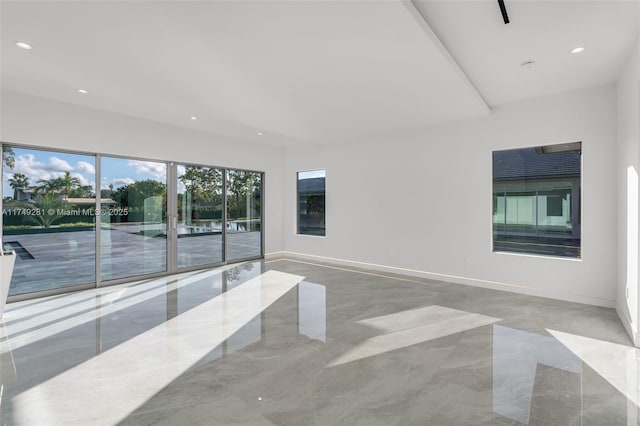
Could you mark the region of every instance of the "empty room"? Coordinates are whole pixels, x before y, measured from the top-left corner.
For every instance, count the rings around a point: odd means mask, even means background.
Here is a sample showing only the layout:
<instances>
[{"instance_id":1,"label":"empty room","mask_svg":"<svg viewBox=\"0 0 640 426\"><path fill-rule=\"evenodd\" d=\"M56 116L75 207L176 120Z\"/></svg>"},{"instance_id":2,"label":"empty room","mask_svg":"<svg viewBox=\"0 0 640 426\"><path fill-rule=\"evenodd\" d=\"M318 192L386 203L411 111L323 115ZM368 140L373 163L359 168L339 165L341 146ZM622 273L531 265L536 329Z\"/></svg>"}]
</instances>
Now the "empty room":
<instances>
[{"instance_id":1,"label":"empty room","mask_svg":"<svg viewBox=\"0 0 640 426\"><path fill-rule=\"evenodd\" d=\"M360 425L640 425L640 197L640 0L200 0L43 1L0 0L0 143L2 150L0 285L0 423L8 425Z\"/></svg>"}]
</instances>

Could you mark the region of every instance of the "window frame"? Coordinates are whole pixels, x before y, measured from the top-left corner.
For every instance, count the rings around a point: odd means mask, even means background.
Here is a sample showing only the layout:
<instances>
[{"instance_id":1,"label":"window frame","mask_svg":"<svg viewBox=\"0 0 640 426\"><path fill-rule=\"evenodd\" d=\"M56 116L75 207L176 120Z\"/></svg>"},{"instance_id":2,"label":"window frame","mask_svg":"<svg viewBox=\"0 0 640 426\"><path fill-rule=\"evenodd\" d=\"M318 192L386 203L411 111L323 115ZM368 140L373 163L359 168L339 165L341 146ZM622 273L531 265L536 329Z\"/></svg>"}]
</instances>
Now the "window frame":
<instances>
[{"instance_id":1,"label":"window frame","mask_svg":"<svg viewBox=\"0 0 640 426\"><path fill-rule=\"evenodd\" d=\"M543 146L539 145L513 148L502 148L492 150L491 195L491 249L492 253L538 257L547 257L566 260L581 261L583 256L582 215L582 192L584 168L583 154L584 148L582 141L561 142ZM569 166L564 174L560 173L533 176L516 176L511 180L501 177L496 178L496 154L511 151L526 151L535 150L538 155L554 155L560 153L574 153L579 156L578 173ZM501 241L496 238L500 232L504 238L510 236L507 227L508 214L507 209L507 196L509 184L521 184L530 185L533 189L535 210L534 215L535 232L522 232L523 235L513 235L529 241L512 241L521 245L519 249L510 250L499 243L509 243L508 239ZM539 202L541 197L549 195L556 190L544 188L545 183L564 182L570 184L568 201L569 205L568 221L571 225L564 237L554 230L544 229L548 224L541 223ZM568 243L555 245L548 243L555 239ZM504 221L495 222L497 213L503 216ZM546 215L542 218L557 218L565 216L552 216ZM503 187L496 198L496 188ZM498 204L503 205L503 211L498 211ZM538 250L530 249L538 245ZM502 203L498 200L504 196Z\"/></svg>"},{"instance_id":2,"label":"window frame","mask_svg":"<svg viewBox=\"0 0 640 426\"><path fill-rule=\"evenodd\" d=\"M301 170L296 172L296 192L295 196L296 210L296 225L295 231L296 235L308 237L313 237L326 238L326 169L319 169L313 169ZM322 230L322 234L303 232L300 221L301 216L300 209L301 205L300 198L300 181L305 179L300 179L300 175L304 173L313 173L316 172L323 172L324 188L322 195L323 199L322 223L323 221Z\"/></svg>"}]
</instances>

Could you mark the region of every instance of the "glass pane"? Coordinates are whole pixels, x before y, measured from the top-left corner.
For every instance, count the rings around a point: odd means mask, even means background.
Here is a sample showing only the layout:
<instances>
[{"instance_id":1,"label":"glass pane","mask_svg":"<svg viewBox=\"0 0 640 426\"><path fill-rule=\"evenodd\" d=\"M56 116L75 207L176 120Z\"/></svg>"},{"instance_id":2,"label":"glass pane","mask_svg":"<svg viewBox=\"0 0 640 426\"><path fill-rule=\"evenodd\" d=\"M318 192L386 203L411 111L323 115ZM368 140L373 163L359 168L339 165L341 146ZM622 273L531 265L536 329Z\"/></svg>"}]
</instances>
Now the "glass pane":
<instances>
[{"instance_id":1,"label":"glass pane","mask_svg":"<svg viewBox=\"0 0 640 426\"><path fill-rule=\"evenodd\" d=\"M505 232L506 216L506 198L505 194L506 190L506 185L498 183L494 183L493 190L493 226L494 232Z\"/></svg>"},{"instance_id":2,"label":"glass pane","mask_svg":"<svg viewBox=\"0 0 640 426\"><path fill-rule=\"evenodd\" d=\"M95 158L91 156L5 146L3 154L3 246L5 250L15 250L17 256L9 293L15 295L91 283L95 282Z\"/></svg>"},{"instance_id":3,"label":"glass pane","mask_svg":"<svg viewBox=\"0 0 640 426\"><path fill-rule=\"evenodd\" d=\"M325 236L325 170L314 170L316 171L299 172L297 184L298 210L298 234Z\"/></svg>"},{"instance_id":4,"label":"glass pane","mask_svg":"<svg viewBox=\"0 0 640 426\"><path fill-rule=\"evenodd\" d=\"M262 173L234 170L228 170L227 177L227 260L241 259L262 256L261 243L261 209Z\"/></svg>"},{"instance_id":5,"label":"glass pane","mask_svg":"<svg viewBox=\"0 0 640 426\"><path fill-rule=\"evenodd\" d=\"M521 182L506 184L505 205L506 203L506 232L513 235L532 234L536 234L536 184L531 182L523 181Z\"/></svg>"},{"instance_id":6,"label":"glass pane","mask_svg":"<svg viewBox=\"0 0 640 426\"><path fill-rule=\"evenodd\" d=\"M177 165L177 202L178 214L177 239L178 267L183 268L214 263L219 263L223 261L223 242L222 238L223 222L222 171L218 169L187 165Z\"/></svg>"},{"instance_id":7,"label":"glass pane","mask_svg":"<svg viewBox=\"0 0 640 426\"><path fill-rule=\"evenodd\" d=\"M571 236L573 228L572 219L572 183L563 181L540 183L538 191L538 226L539 234L560 235Z\"/></svg>"},{"instance_id":8,"label":"glass pane","mask_svg":"<svg viewBox=\"0 0 640 426\"><path fill-rule=\"evenodd\" d=\"M102 157L101 166L102 181L101 186L102 207L101 246L101 280L109 280L166 271L167 230L166 223L166 163L106 157Z\"/></svg>"},{"instance_id":9,"label":"glass pane","mask_svg":"<svg viewBox=\"0 0 640 426\"><path fill-rule=\"evenodd\" d=\"M568 257L580 257L581 236L580 227L579 207L581 168L581 143L573 143L493 152L493 162L494 210L493 214L494 230L494 250Z\"/></svg>"}]
</instances>

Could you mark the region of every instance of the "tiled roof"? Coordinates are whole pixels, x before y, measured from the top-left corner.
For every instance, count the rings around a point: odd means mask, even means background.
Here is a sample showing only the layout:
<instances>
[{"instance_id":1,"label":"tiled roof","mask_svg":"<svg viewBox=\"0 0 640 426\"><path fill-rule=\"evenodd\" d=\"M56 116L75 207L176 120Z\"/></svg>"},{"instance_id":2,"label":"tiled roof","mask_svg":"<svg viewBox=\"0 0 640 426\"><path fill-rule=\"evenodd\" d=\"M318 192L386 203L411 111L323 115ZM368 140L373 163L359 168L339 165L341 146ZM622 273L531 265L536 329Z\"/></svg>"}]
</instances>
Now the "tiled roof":
<instances>
[{"instance_id":1,"label":"tiled roof","mask_svg":"<svg viewBox=\"0 0 640 426\"><path fill-rule=\"evenodd\" d=\"M581 168L581 154L578 152L571 152L551 153L545 154L535 148L526 148L513 150L497 151L493 153L493 180L529 179L555 177L565 177L580 176Z\"/></svg>"}]
</instances>

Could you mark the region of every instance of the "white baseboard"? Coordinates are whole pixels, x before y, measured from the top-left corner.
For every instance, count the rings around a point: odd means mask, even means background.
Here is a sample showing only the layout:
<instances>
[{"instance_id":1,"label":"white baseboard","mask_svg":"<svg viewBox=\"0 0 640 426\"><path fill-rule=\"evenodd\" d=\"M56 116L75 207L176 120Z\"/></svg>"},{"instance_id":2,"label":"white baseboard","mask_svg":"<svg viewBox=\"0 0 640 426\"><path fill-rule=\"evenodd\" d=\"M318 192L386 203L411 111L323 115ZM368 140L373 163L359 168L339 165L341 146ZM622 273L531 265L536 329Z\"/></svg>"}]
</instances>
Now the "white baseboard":
<instances>
[{"instance_id":1,"label":"white baseboard","mask_svg":"<svg viewBox=\"0 0 640 426\"><path fill-rule=\"evenodd\" d=\"M280 251L276 252L266 253L264 256L265 260L268 261L284 258L285 257L287 252L283 251Z\"/></svg>"},{"instance_id":2,"label":"white baseboard","mask_svg":"<svg viewBox=\"0 0 640 426\"><path fill-rule=\"evenodd\" d=\"M623 325L627 333L636 347L640 347L640 334L634 330L633 324L631 320L628 316L626 310L621 307L617 302L615 308L619 318Z\"/></svg>"},{"instance_id":3,"label":"white baseboard","mask_svg":"<svg viewBox=\"0 0 640 426\"><path fill-rule=\"evenodd\" d=\"M325 266L335 265L376 271L435 280L441 282L447 282L523 294L597 306L612 308L616 306L615 301L611 300L538 289L525 286L480 279L450 275L438 273L363 262L285 251L266 255L269 259L300 260Z\"/></svg>"}]
</instances>

